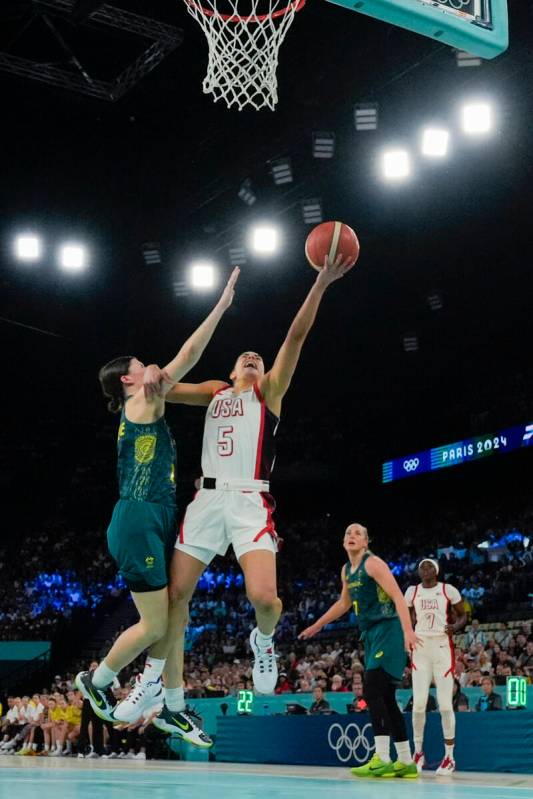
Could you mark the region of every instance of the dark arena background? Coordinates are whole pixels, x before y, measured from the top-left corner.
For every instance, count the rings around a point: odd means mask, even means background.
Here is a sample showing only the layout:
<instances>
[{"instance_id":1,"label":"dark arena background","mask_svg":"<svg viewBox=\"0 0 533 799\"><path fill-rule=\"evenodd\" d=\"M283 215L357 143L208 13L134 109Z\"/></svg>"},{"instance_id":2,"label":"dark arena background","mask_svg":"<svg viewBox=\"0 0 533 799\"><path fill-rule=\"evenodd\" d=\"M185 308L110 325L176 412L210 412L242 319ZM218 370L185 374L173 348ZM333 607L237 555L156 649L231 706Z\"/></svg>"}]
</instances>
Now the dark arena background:
<instances>
[{"instance_id":1,"label":"dark arena background","mask_svg":"<svg viewBox=\"0 0 533 799\"><path fill-rule=\"evenodd\" d=\"M128 797L184 795L241 799L268 791L272 796L405 797L410 783L359 778L350 772L370 760L376 744L367 705L368 648L352 609L308 639L297 638L340 598L344 530L354 521L368 528L372 551L386 561L402 592L419 583L418 566L423 557L439 562L438 579L459 589L467 621L452 632L456 772L435 774L445 755L439 710L431 687L425 735L425 764L414 787L424 798L529 797L533 788L533 276L531 250L533 163L533 3L529 0L481 1L369 0L389 21L321 0L310 0L298 12L280 48L276 110L230 107L202 92L208 54L206 38L181 1L4 0L0 6L0 83L2 114L0 253L3 422L0 440L2 528L0 549L0 797ZM356 267L327 289L283 403L270 488L276 503L278 593L284 608L274 636L279 676L271 694L254 690L251 633L257 622L233 548L206 567L192 599L185 639L184 701L214 745L203 749L150 723L163 705L118 726L97 716L75 677L101 664L117 637L140 619L125 581L108 550L106 532L118 496L116 439L120 417L109 414L97 377L101 365L124 353L164 367L213 308L234 266L241 269L232 303L186 382L229 381L236 359L245 351L260 353L268 371L318 273L306 261L304 245L313 226L338 219L355 229L362 249ZM176 441L177 527L199 486L205 408L167 404L166 419ZM472 44L471 50L400 24L399 8L451 16ZM508 5L509 47L495 57L477 57L474 29L490 41ZM114 700L127 701L146 665L143 651L113 681ZM396 693L413 749L411 660ZM473 6L495 14L492 23L478 29L467 16ZM269 15L276 4L249 0L239 13Z\"/></svg>"}]
</instances>

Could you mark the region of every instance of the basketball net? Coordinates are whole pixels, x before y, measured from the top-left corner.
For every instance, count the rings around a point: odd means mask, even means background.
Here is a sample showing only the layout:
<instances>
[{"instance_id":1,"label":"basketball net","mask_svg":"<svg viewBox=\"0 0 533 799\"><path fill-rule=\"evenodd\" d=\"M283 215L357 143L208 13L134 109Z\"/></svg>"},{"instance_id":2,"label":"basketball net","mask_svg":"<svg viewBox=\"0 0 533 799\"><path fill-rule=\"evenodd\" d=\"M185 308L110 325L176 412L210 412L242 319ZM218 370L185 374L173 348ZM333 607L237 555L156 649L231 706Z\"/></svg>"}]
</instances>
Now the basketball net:
<instances>
[{"instance_id":1,"label":"basketball net","mask_svg":"<svg viewBox=\"0 0 533 799\"><path fill-rule=\"evenodd\" d=\"M267 107L274 110L278 100L276 73L279 49L296 14L304 5L306 0L294 0L287 5L288 0L246 0L246 16L242 15L243 0L233 0L185 0L188 11L202 27L208 42L208 63L207 74L203 81L203 93L212 95L215 102L223 99L229 108L235 106L240 110L251 105L257 110ZM268 3L267 13L258 15L259 3Z\"/></svg>"}]
</instances>

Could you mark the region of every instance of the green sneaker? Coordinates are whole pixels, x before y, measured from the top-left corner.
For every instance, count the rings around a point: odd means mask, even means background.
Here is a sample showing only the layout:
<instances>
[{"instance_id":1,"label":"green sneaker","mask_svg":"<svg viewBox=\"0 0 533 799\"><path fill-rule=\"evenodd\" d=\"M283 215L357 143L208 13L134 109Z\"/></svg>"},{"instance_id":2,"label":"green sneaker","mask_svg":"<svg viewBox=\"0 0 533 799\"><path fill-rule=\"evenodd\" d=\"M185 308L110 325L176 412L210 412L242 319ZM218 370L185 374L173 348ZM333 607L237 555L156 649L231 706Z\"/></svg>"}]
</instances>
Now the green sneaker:
<instances>
[{"instance_id":1,"label":"green sneaker","mask_svg":"<svg viewBox=\"0 0 533 799\"><path fill-rule=\"evenodd\" d=\"M363 766L351 768L350 770L353 775L360 777L381 777L385 773L393 770L393 763L384 761L375 753L372 758L365 764ZM389 775L394 777L394 772Z\"/></svg>"},{"instance_id":2,"label":"green sneaker","mask_svg":"<svg viewBox=\"0 0 533 799\"><path fill-rule=\"evenodd\" d=\"M394 764L394 772L391 776L402 778L410 779L414 779L418 778L419 774L416 764L412 762L408 764L405 764L397 760ZM388 774L383 776L389 776Z\"/></svg>"}]
</instances>

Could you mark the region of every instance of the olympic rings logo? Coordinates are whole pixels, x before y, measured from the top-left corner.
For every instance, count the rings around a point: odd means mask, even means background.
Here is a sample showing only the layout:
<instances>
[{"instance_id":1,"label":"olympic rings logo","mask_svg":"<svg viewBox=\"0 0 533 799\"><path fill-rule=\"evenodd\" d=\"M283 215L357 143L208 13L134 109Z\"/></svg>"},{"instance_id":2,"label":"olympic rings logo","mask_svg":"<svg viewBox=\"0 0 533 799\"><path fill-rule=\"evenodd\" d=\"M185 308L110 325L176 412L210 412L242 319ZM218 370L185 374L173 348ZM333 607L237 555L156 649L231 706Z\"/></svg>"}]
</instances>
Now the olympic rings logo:
<instances>
[{"instance_id":1,"label":"olympic rings logo","mask_svg":"<svg viewBox=\"0 0 533 799\"><path fill-rule=\"evenodd\" d=\"M334 750L340 762L345 763L353 759L358 763L366 763L375 747L371 745L367 733L373 726L369 723L365 724L361 730L356 723L349 723L344 729L340 723L334 723L329 727L328 734L328 741L330 748Z\"/></svg>"},{"instance_id":2,"label":"olympic rings logo","mask_svg":"<svg viewBox=\"0 0 533 799\"><path fill-rule=\"evenodd\" d=\"M420 464L420 462L418 458L414 458L406 460L403 463L403 467L405 471L411 472L416 470Z\"/></svg>"}]
</instances>

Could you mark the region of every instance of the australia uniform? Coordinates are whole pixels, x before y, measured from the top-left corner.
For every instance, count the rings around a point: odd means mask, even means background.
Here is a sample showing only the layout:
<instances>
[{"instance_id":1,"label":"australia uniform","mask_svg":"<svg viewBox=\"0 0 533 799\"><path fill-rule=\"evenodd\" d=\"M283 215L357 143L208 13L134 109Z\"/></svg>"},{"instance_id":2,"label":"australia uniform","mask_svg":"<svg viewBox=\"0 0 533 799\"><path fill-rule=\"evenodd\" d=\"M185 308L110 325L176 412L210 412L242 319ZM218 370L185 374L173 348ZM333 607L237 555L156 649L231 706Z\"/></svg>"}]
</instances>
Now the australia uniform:
<instances>
[{"instance_id":1,"label":"australia uniform","mask_svg":"<svg viewBox=\"0 0 533 799\"><path fill-rule=\"evenodd\" d=\"M409 587L404 595L408 606L414 608L416 619L415 632L423 642L423 646L418 646L412 655L413 702L425 709L430 686L433 680L436 686L439 706L440 710L452 708L454 668L455 668L454 647L452 639L445 631L446 625L450 623L451 607L461 601L461 596L458 590L451 585L439 582L434 587L426 588L421 584Z\"/></svg>"},{"instance_id":2,"label":"australia uniform","mask_svg":"<svg viewBox=\"0 0 533 799\"><path fill-rule=\"evenodd\" d=\"M202 476L199 490L187 508L175 547L208 565L215 555L224 555L231 543L237 559L247 552L254 550L277 551L277 536L272 516L276 504L269 492L269 480L275 457L274 438L279 420L267 407L256 385L236 394L231 386L219 390L213 397L206 412L202 451Z\"/></svg>"},{"instance_id":3,"label":"australia uniform","mask_svg":"<svg viewBox=\"0 0 533 799\"><path fill-rule=\"evenodd\" d=\"M396 682L401 681L407 661L402 627L393 601L381 587L366 571L366 562L372 553L366 552L358 567L352 573L350 561L345 565L344 576L351 599L364 646L365 658L365 671L381 668Z\"/></svg>"},{"instance_id":4,"label":"australia uniform","mask_svg":"<svg viewBox=\"0 0 533 799\"><path fill-rule=\"evenodd\" d=\"M120 498L115 506L107 534L109 550L130 590L140 592L159 590L168 584L168 571L176 537L176 509L175 486L176 450L174 439L163 417L152 423L135 423L128 420L123 409L118 434L118 477Z\"/></svg>"}]
</instances>

